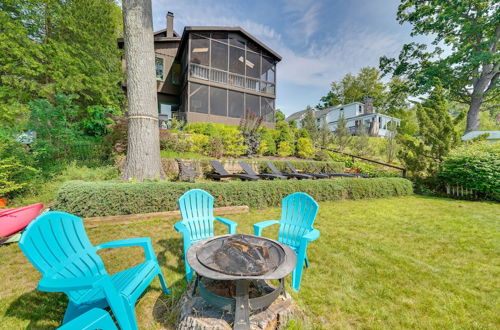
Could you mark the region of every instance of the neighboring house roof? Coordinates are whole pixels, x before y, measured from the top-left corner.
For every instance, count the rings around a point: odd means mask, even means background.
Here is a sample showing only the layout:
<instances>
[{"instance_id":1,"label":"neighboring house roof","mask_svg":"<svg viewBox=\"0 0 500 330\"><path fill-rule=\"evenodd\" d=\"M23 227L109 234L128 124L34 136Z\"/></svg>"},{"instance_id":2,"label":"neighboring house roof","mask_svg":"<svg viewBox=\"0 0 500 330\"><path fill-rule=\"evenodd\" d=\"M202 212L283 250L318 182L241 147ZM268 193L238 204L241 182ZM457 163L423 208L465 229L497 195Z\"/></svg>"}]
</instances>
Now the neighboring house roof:
<instances>
[{"instance_id":1,"label":"neighboring house roof","mask_svg":"<svg viewBox=\"0 0 500 330\"><path fill-rule=\"evenodd\" d=\"M489 134L489 136L485 139L490 140L500 140L500 131L471 131L462 136L462 140L467 141L465 140L470 140L479 136L483 134Z\"/></svg>"},{"instance_id":2,"label":"neighboring house roof","mask_svg":"<svg viewBox=\"0 0 500 330\"><path fill-rule=\"evenodd\" d=\"M272 56L279 61L283 58L277 53L252 35L241 27L233 27L211 26L185 26L181 39L181 46L178 48L182 48L182 44L186 41L186 37L189 32L216 31L234 32L238 32L242 34L246 37L254 42L269 53Z\"/></svg>"},{"instance_id":3,"label":"neighboring house roof","mask_svg":"<svg viewBox=\"0 0 500 330\"><path fill-rule=\"evenodd\" d=\"M329 109L325 109L323 110L318 110L314 111L314 114L315 118L319 118L329 113L330 111Z\"/></svg>"},{"instance_id":4,"label":"neighboring house roof","mask_svg":"<svg viewBox=\"0 0 500 330\"><path fill-rule=\"evenodd\" d=\"M304 114L308 111L306 110L301 110L303 111L299 111L292 114L285 119L286 121L297 120L302 118Z\"/></svg>"}]
</instances>

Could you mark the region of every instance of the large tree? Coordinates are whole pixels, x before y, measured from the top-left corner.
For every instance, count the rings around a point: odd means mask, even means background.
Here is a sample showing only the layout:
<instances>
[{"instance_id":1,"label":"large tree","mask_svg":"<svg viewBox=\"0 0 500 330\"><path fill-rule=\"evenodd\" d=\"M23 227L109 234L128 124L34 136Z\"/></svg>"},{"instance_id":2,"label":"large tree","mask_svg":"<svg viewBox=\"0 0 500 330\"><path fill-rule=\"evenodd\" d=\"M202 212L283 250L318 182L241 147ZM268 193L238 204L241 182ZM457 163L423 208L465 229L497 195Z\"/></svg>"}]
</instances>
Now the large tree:
<instances>
[{"instance_id":1,"label":"large tree","mask_svg":"<svg viewBox=\"0 0 500 330\"><path fill-rule=\"evenodd\" d=\"M156 179L165 178L165 174L161 165L157 101L157 84L155 78L155 62L152 17L152 9L151 0L125 0L122 2L125 39L125 54L127 81L128 111L128 146L125 164L121 177L124 181L134 179L140 181L147 179Z\"/></svg>"},{"instance_id":2,"label":"large tree","mask_svg":"<svg viewBox=\"0 0 500 330\"><path fill-rule=\"evenodd\" d=\"M433 88L433 78L438 77L450 92L449 96L451 100L467 104L468 108L466 131L478 130L479 124L479 112L483 104L492 102L497 107L500 94L498 83L498 77L500 73L500 56L498 50L498 44L500 37L500 2L496 0L401 0L398 10L397 18L400 23L410 23L413 27L412 36L422 35L433 36L432 50L425 44L414 42L404 45L398 59L384 57L380 58L380 66L384 73L391 73L397 76L406 76L413 84L413 89L416 94L426 94Z\"/></svg>"},{"instance_id":3,"label":"large tree","mask_svg":"<svg viewBox=\"0 0 500 330\"><path fill-rule=\"evenodd\" d=\"M38 98L46 98L53 101L56 94L72 94L74 102L83 110L92 105L99 105L119 110L123 102L123 93L119 85L122 78L120 59L120 52L116 46L116 38L121 35L121 8L112 0L1 0L0 8L0 124L14 125L26 114L29 102Z\"/></svg>"},{"instance_id":4,"label":"large tree","mask_svg":"<svg viewBox=\"0 0 500 330\"><path fill-rule=\"evenodd\" d=\"M357 75L347 74L339 81L335 81L331 83L331 89L328 94L320 99L320 103L317 107L321 109L341 104L346 104L354 102L364 102L364 97L369 96L373 98L375 106L380 106L383 102L385 86L381 80L380 72L377 68L369 67L363 67Z\"/></svg>"}]
</instances>

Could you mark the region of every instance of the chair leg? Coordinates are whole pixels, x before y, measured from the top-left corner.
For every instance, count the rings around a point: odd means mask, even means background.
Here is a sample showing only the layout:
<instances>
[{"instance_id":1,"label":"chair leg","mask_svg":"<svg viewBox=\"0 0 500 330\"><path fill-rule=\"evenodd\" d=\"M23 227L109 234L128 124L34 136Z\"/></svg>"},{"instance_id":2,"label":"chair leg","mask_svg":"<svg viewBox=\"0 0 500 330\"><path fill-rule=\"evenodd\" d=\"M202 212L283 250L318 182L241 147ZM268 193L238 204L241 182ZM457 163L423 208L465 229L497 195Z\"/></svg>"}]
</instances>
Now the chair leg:
<instances>
[{"instance_id":1,"label":"chair leg","mask_svg":"<svg viewBox=\"0 0 500 330\"><path fill-rule=\"evenodd\" d=\"M66 309L62 324L69 322L83 313L78 307L78 305L74 303L70 300Z\"/></svg>"},{"instance_id":2,"label":"chair leg","mask_svg":"<svg viewBox=\"0 0 500 330\"><path fill-rule=\"evenodd\" d=\"M166 282L162 273L161 269L159 269L158 275L162 289L165 294L170 294L170 290L168 288L166 284Z\"/></svg>"},{"instance_id":3,"label":"chair leg","mask_svg":"<svg viewBox=\"0 0 500 330\"><path fill-rule=\"evenodd\" d=\"M118 323L121 330L139 330L135 318L134 305L131 306L129 302L124 299L115 293L114 295L107 295L108 302L112 312L116 319Z\"/></svg>"},{"instance_id":4,"label":"chair leg","mask_svg":"<svg viewBox=\"0 0 500 330\"><path fill-rule=\"evenodd\" d=\"M188 283L192 281L193 279L193 271L190 266L186 259L186 257L184 260L185 264L186 280Z\"/></svg>"},{"instance_id":5,"label":"chair leg","mask_svg":"<svg viewBox=\"0 0 500 330\"><path fill-rule=\"evenodd\" d=\"M305 267L308 268L309 268L309 263L307 255L306 254L305 261Z\"/></svg>"},{"instance_id":6,"label":"chair leg","mask_svg":"<svg viewBox=\"0 0 500 330\"><path fill-rule=\"evenodd\" d=\"M300 246L297 252L297 261L295 269L292 274L292 286L295 291L299 291L302 275L304 265L306 262L306 250L307 246Z\"/></svg>"}]
</instances>

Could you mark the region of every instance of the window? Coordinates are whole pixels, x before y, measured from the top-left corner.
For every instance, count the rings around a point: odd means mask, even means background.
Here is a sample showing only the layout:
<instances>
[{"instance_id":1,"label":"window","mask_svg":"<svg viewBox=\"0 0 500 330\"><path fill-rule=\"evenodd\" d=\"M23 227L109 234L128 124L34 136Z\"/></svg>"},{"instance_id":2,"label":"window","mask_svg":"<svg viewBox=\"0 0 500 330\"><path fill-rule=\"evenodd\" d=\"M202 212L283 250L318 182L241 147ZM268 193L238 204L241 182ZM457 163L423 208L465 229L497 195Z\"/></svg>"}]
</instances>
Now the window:
<instances>
[{"instance_id":1,"label":"window","mask_svg":"<svg viewBox=\"0 0 500 330\"><path fill-rule=\"evenodd\" d=\"M191 63L207 66L209 66L209 52L210 40L204 37L193 34L191 36Z\"/></svg>"},{"instance_id":2,"label":"window","mask_svg":"<svg viewBox=\"0 0 500 330\"><path fill-rule=\"evenodd\" d=\"M213 41L211 41L211 66L217 69L223 70L226 71L228 70L228 46L225 44L219 42Z\"/></svg>"},{"instance_id":3,"label":"window","mask_svg":"<svg viewBox=\"0 0 500 330\"><path fill-rule=\"evenodd\" d=\"M223 116L227 116L227 90L225 89L218 88L214 87L210 87L210 114Z\"/></svg>"},{"instance_id":4,"label":"window","mask_svg":"<svg viewBox=\"0 0 500 330\"><path fill-rule=\"evenodd\" d=\"M189 98L190 107L189 111L192 112L204 113L208 113L208 86L195 83L190 83L190 91Z\"/></svg>"},{"instance_id":5,"label":"window","mask_svg":"<svg viewBox=\"0 0 500 330\"><path fill-rule=\"evenodd\" d=\"M179 109L178 105L169 103L159 102L159 115L166 117L169 119L173 118L173 116L177 113Z\"/></svg>"},{"instance_id":6,"label":"window","mask_svg":"<svg viewBox=\"0 0 500 330\"><path fill-rule=\"evenodd\" d=\"M259 116L261 115L260 110L260 97L255 95L250 94L246 94L245 101L245 107L246 113L255 114L253 115Z\"/></svg>"},{"instance_id":7,"label":"window","mask_svg":"<svg viewBox=\"0 0 500 330\"><path fill-rule=\"evenodd\" d=\"M238 118L243 118L244 116L244 93L228 90L228 115L229 117Z\"/></svg>"},{"instance_id":8,"label":"window","mask_svg":"<svg viewBox=\"0 0 500 330\"><path fill-rule=\"evenodd\" d=\"M261 114L263 117L265 122L274 122L274 99L269 98L261 97Z\"/></svg>"},{"instance_id":9,"label":"window","mask_svg":"<svg viewBox=\"0 0 500 330\"><path fill-rule=\"evenodd\" d=\"M245 63L246 63L246 75L249 77L257 78L257 80L260 76L260 55L252 52L247 51L247 55Z\"/></svg>"},{"instance_id":10,"label":"window","mask_svg":"<svg viewBox=\"0 0 500 330\"><path fill-rule=\"evenodd\" d=\"M179 85L180 83L180 75L181 67L180 63L175 63L174 61L172 68L172 75L171 77L173 86L174 85Z\"/></svg>"},{"instance_id":11,"label":"window","mask_svg":"<svg viewBox=\"0 0 500 330\"><path fill-rule=\"evenodd\" d=\"M156 78L156 79L161 80L165 79L164 78L164 59L160 57L155 57Z\"/></svg>"},{"instance_id":12,"label":"window","mask_svg":"<svg viewBox=\"0 0 500 330\"><path fill-rule=\"evenodd\" d=\"M229 70L230 72L242 75L246 74L245 73L245 51L239 48L234 47L230 47L229 62Z\"/></svg>"}]
</instances>

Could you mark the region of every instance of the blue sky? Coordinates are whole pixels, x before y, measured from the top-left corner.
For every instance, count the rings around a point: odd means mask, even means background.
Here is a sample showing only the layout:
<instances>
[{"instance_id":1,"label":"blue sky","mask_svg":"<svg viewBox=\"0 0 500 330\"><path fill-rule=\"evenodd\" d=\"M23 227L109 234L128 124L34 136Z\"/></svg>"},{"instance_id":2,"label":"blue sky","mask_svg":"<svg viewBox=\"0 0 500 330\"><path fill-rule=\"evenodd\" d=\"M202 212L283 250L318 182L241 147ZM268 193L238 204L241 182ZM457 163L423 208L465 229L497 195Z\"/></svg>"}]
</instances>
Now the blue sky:
<instances>
[{"instance_id":1,"label":"blue sky","mask_svg":"<svg viewBox=\"0 0 500 330\"><path fill-rule=\"evenodd\" d=\"M378 66L378 60L381 55L396 56L404 43L410 41L410 26L400 25L396 20L396 12L399 1L393 0L256 0L252 1L234 0L152 0L154 25L156 30L164 28L167 10L175 14L174 29L181 34L185 25L241 26L280 54L284 58L277 66L277 95L276 106L284 111L287 115L303 109L308 105L317 105L320 97L326 94L332 81L341 79L346 73L357 73L363 66Z\"/></svg>"}]
</instances>

